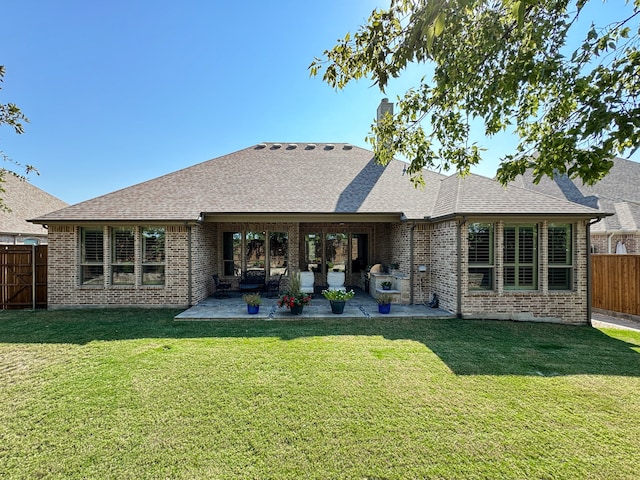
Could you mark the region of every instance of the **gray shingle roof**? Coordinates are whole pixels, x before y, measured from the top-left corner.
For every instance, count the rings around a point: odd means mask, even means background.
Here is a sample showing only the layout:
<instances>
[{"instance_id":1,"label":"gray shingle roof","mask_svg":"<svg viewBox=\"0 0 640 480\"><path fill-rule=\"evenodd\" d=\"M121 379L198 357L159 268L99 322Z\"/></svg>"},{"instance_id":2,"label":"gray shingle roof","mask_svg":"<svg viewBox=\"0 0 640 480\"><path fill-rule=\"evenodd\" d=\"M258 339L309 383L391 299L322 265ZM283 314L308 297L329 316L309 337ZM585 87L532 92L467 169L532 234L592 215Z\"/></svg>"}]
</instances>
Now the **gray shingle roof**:
<instances>
[{"instance_id":1,"label":"gray shingle roof","mask_svg":"<svg viewBox=\"0 0 640 480\"><path fill-rule=\"evenodd\" d=\"M47 230L41 226L30 223L27 220L54 210L62 208L69 204L36 187L27 181L22 180L7 172L4 176L4 182L1 187L6 191L1 194L4 204L12 211L8 212L0 210L0 233L30 235L34 234L41 235L47 235Z\"/></svg>"},{"instance_id":2,"label":"gray shingle roof","mask_svg":"<svg viewBox=\"0 0 640 480\"><path fill-rule=\"evenodd\" d=\"M489 215L556 215L560 214L581 215L589 215L595 213L593 209L562 200L550 195L539 193L512 185L505 187L496 181L479 175L471 175L464 177L453 175L442 181L443 185L432 215L435 218L454 214Z\"/></svg>"},{"instance_id":3,"label":"gray shingle roof","mask_svg":"<svg viewBox=\"0 0 640 480\"><path fill-rule=\"evenodd\" d=\"M565 175L558 175L551 179L545 177L537 186L533 183L531 171L516 180L515 184L534 191L548 194L580 204L598 209L602 212L609 212L615 215L605 218L592 226L592 232L617 231L638 231L640 224L640 163L620 158L613 158L614 165L608 174L601 180L592 186L586 185L581 180L571 180Z\"/></svg>"},{"instance_id":4,"label":"gray shingle roof","mask_svg":"<svg viewBox=\"0 0 640 480\"><path fill-rule=\"evenodd\" d=\"M429 171L424 172L425 188L415 188L404 173L405 163L394 159L386 168L376 164L371 151L345 144L284 144L268 143L254 146L177 171L40 217L36 222L75 221L172 221L195 220L201 213L232 214L368 214L391 213L411 219L421 219L455 213L563 213L589 216L594 211L569 202L523 190L514 193L512 189L506 190L494 181L484 177L472 176L463 180Z\"/></svg>"}]
</instances>

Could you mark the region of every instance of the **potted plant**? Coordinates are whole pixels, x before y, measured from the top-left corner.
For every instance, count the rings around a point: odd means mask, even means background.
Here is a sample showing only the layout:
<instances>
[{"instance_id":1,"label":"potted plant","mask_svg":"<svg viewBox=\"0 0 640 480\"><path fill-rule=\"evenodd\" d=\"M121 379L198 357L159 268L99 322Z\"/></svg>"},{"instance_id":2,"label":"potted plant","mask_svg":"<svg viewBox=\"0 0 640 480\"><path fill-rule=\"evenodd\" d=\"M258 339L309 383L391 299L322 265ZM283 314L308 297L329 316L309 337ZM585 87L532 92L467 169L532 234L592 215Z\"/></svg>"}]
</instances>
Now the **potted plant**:
<instances>
[{"instance_id":1,"label":"potted plant","mask_svg":"<svg viewBox=\"0 0 640 480\"><path fill-rule=\"evenodd\" d=\"M297 315L302 313L304 305L310 304L311 300L311 295L301 292L300 287L301 289L300 277L299 273L295 273L291 277L289 284L288 290L284 295L280 297L277 303L279 308L286 307L292 314Z\"/></svg>"},{"instance_id":2,"label":"potted plant","mask_svg":"<svg viewBox=\"0 0 640 480\"><path fill-rule=\"evenodd\" d=\"M389 294L379 294L376 298L378 305L378 309L379 313L384 314L390 314L391 304L393 297Z\"/></svg>"},{"instance_id":3,"label":"potted plant","mask_svg":"<svg viewBox=\"0 0 640 480\"><path fill-rule=\"evenodd\" d=\"M259 311L259 307L262 303L262 299L259 293L249 293L251 294L246 294L241 298L246 302L248 314L257 314Z\"/></svg>"},{"instance_id":4,"label":"potted plant","mask_svg":"<svg viewBox=\"0 0 640 480\"><path fill-rule=\"evenodd\" d=\"M322 291L323 296L330 301L332 313L337 314L341 314L343 313L346 302L352 298L356 293L352 290L348 291L336 289L328 289Z\"/></svg>"},{"instance_id":5,"label":"potted plant","mask_svg":"<svg viewBox=\"0 0 640 480\"><path fill-rule=\"evenodd\" d=\"M391 290L392 284L392 282L390 281L384 281L380 283L382 284L381 285L383 290Z\"/></svg>"}]
</instances>

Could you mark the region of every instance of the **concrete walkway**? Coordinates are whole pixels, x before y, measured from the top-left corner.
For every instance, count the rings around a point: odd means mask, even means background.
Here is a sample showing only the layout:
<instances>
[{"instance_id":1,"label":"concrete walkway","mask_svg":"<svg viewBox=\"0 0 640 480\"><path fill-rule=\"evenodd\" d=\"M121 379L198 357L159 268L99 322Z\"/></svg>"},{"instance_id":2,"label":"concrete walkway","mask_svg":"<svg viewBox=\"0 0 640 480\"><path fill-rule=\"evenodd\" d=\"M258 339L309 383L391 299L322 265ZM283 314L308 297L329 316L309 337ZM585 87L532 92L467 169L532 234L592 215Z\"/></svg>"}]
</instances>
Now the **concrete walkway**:
<instances>
[{"instance_id":1,"label":"concrete walkway","mask_svg":"<svg viewBox=\"0 0 640 480\"><path fill-rule=\"evenodd\" d=\"M592 326L596 328L614 328L640 331L640 322L632 319L617 317L598 312L594 312L592 315Z\"/></svg>"}]
</instances>

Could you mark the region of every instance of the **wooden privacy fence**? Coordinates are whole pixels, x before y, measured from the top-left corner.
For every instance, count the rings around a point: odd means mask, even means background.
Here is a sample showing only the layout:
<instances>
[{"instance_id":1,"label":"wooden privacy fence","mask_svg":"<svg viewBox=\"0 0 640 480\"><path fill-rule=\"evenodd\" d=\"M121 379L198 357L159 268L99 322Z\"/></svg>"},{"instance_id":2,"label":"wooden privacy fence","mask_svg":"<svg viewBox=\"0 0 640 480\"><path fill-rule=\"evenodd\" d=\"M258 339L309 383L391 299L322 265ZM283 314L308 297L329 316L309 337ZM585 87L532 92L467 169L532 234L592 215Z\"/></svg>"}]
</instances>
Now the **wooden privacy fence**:
<instances>
[{"instance_id":1,"label":"wooden privacy fence","mask_svg":"<svg viewBox=\"0 0 640 480\"><path fill-rule=\"evenodd\" d=\"M593 308L640 316L640 255L593 254L592 259L592 304Z\"/></svg>"},{"instance_id":2,"label":"wooden privacy fence","mask_svg":"<svg viewBox=\"0 0 640 480\"><path fill-rule=\"evenodd\" d=\"M47 308L47 246L13 245L0 245L0 310L10 309Z\"/></svg>"}]
</instances>

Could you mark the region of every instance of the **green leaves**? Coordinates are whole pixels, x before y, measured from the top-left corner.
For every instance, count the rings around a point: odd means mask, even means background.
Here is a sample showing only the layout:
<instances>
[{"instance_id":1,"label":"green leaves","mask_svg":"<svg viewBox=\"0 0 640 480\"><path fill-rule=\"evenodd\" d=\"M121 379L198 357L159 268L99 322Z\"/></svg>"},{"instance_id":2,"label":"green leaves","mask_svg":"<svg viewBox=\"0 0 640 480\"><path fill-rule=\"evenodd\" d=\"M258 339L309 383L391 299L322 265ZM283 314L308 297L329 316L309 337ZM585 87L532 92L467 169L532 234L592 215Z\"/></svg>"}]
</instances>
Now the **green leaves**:
<instances>
[{"instance_id":1,"label":"green leaves","mask_svg":"<svg viewBox=\"0 0 640 480\"><path fill-rule=\"evenodd\" d=\"M398 99L395 117L373 126L369 139L380 162L385 163L396 154L411 159L410 171L415 182L419 184L422 166L437 169L451 167L463 174L480 161L483 149L469 141L479 130L488 137L510 131L520 138L514 153L503 158L497 176L504 184L531 167L537 179L560 170L591 184L605 175L611 163L608 159L640 143L640 65L638 21L640 0L635 0L631 14L607 28L590 28L579 48L567 58L566 44L577 14L587 1L551 0L393 0L388 10L376 10L352 38L348 36L309 68L315 76L325 67L324 80L335 88L343 88L350 80L370 77L383 92L389 79L400 76L409 63L422 62L432 65L434 73L428 83L424 80Z\"/></svg>"},{"instance_id":2,"label":"green leaves","mask_svg":"<svg viewBox=\"0 0 640 480\"><path fill-rule=\"evenodd\" d=\"M7 125L11 127L18 134L22 134L24 131L24 123L29 122L26 117L14 103L0 104L0 126ZM16 166L21 166L19 163L11 159L0 149L0 156L4 162L11 163ZM8 173L19 176L16 173L0 167L0 182L2 182L4 175ZM5 67L0 64L0 83L3 82L5 71ZM36 171L34 167L30 165L24 167L26 174L32 171ZM0 211L6 211L8 210L0 197ZM0 188L0 193L4 193L4 190Z\"/></svg>"}]
</instances>

